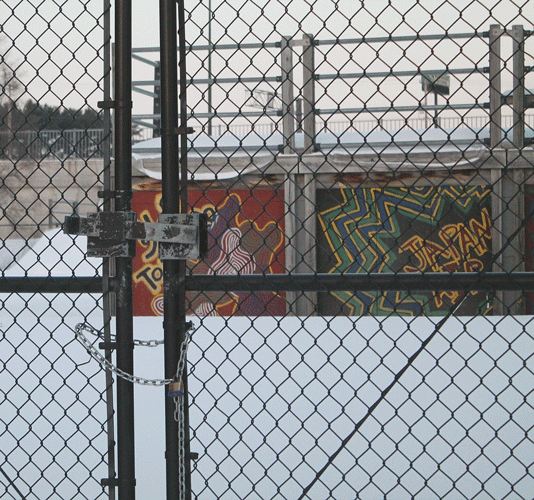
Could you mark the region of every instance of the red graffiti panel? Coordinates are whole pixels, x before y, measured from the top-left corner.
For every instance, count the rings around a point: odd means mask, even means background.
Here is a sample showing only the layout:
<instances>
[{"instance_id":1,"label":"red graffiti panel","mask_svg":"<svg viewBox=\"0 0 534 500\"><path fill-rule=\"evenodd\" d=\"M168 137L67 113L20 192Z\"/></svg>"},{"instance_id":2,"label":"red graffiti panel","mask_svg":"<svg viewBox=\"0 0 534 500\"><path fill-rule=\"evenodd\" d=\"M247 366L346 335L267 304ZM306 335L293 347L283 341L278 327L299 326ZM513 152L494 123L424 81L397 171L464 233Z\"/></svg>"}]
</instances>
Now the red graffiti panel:
<instances>
[{"instance_id":1,"label":"red graffiti panel","mask_svg":"<svg viewBox=\"0 0 534 500\"><path fill-rule=\"evenodd\" d=\"M190 191L188 199L192 211L208 213L208 256L201 260L188 262L188 271L197 274L268 274L284 272L284 252L283 229L284 201L282 192L271 189L231 190ZM188 292L189 313L201 316L256 315L285 315L285 297L273 292L261 292L249 293L228 291L224 292ZM133 265L134 311L135 316L147 316L163 314L162 265L158 255L157 243L148 241L139 241ZM133 198L133 209L138 215L138 221L156 222L161 211L161 190L135 190Z\"/></svg>"}]
</instances>

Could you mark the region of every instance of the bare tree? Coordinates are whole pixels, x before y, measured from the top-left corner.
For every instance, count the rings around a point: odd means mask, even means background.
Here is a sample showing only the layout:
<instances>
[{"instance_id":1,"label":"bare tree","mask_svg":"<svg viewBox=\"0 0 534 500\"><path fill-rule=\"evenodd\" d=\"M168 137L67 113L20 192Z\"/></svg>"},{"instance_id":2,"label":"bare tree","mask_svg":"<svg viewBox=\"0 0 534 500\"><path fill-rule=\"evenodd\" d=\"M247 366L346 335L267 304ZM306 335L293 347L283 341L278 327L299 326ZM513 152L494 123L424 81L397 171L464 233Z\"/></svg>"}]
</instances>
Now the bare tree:
<instances>
[{"instance_id":1,"label":"bare tree","mask_svg":"<svg viewBox=\"0 0 534 500\"><path fill-rule=\"evenodd\" d=\"M6 45L5 40L0 38L0 104L5 112L1 125L5 126L5 132L1 135L5 135L5 141L4 154L11 159L11 152L15 142L15 132L13 122L14 112L16 108L15 104L17 99L23 94L24 87L17 74L20 74L18 65L9 55L9 51L4 49Z\"/></svg>"}]
</instances>

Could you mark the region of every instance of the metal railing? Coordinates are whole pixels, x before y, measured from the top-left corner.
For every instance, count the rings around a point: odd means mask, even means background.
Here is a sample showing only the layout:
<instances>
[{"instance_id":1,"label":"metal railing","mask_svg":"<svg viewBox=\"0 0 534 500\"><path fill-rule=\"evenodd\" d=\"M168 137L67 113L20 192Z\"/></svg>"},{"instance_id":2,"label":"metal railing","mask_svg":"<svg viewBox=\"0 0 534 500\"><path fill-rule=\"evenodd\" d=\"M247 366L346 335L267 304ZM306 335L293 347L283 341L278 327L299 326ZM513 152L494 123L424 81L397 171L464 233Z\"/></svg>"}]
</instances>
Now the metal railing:
<instances>
[{"instance_id":1,"label":"metal railing","mask_svg":"<svg viewBox=\"0 0 534 500\"><path fill-rule=\"evenodd\" d=\"M0 279L0 496L11 499L158 498L173 500L304 500L308 498L415 499L497 498L531 500L534 487L534 325L532 320L534 279L534 153L530 143L531 32L522 28L534 19L534 4L499 1L496 5L408 2L195 2L160 1L162 50L150 50L161 63L160 79L133 81L133 88L161 86L160 113L146 115L163 133L160 156L148 159L161 181L132 187L132 37L133 2L115 2L114 96L111 92L111 4L69 1L36 13L23 1L2 10L6 48L0 67L5 92L0 104L3 127L10 129L18 81L33 99L65 108L78 101L81 110L98 97L107 132L84 141L84 134L3 139L0 184L2 262L9 261ZM188 262L160 259L157 245L141 227L191 211L207 215L207 252ZM318 152L314 142L324 128L340 136L350 125L363 131L417 129L415 134L387 134L384 141L335 142ZM200 134L240 136L187 155L189 124ZM251 132L271 135L271 126L281 135L270 148L240 140ZM450 86L424 83L420 77L447 67ZM483 138L473 134L434 134L436 128L466 127L488 131ZM110 110L114 109L114 183L111 178ZM64 212L70 213L67 234L51 227ZM144 386L134 398L134 385L172 385L172 394ZM92 207L101 213L86 224L76 217ZM87 243L72 234L78 226L91 235ZM107 256L102 260L87 257L86 247ZM25 73L9 57L21 52ZM149 54L133 51L136 65ZM164 226L164 233L182 231L173 224ZM139 241L123 244L136 230ZM59 162L33 161L51 155Z\"/></svg>"},{"instance_id":2,"label":"metal railing","mask_svg":"<svg viewBox=\"0 0 534 500\"><path fill-rule=\"evenodd\" d=\"M74 130L42 130L38 131L24 130L13 133L4 131L0 133L0 144L2 148L3 156L13 159L27 159L31 160L52 159L83 158L87 159L103 157L102 144L105 138L103 129Z\"/></svg>"},{"instance_id":3,"label":"metal railing","mask_svg":"<svg viewBox=\"0 0 534 500\"><path fill-rule=\"evenodd\" d=\"M0 142L7 144L4 148L4 154L12 157L24 157L31 160L76 158L95 159L102 158L103 154L100 146L104 138L104 129L93 129L89 130L71 130L19 131L13 135L6 132L0 132ZM369 133L377 130L398 131L405 129L425 130L435 123L431 113L421 112L425 117L407 118L388 118L376 120L330 120L326 122L317 121L316 126L318 133L325 132L335 134L339 134L349 131L357 131L361 133ZM282 132L274 122L269 123L217 124L212 126L213 138L228 133L238 136L258 135L265 137ZM488 116L458 116L456 117L439 117L437 123L439 128L446 130L465 128L477 131L489 125ZM152 139L153 129L149 128L136 127L131 137L134 143ZM511 129L514 122L513 115L503 116L502 129ZM534 129L534 114L526 114L525 123L529 130Z\"/></svg>"},{"instance_id":4,"label":"metal railing","mask_svg":"<svg viewBox=\"0 0 534 500\"><path fill-rule=\"evenodd\" d=\"M341 134L350 131L356 131L364 134L380 130L386 130L392 132L408 129L419 131L424 131L434 125L434 119L431 113L421 112L425 117L405 118L392 118L365 120L328 120L327 122L317 121L316 126L317 133ZM235 123L227 124L218 123L212 125L212 136L216 138L228 133L240 137L255 135L266 137L282 132L276 123L257 123L253 124L247 123L239 124ZM478 131L489 126L488 115L476 116L439 117L436 122L440 129L451 131L463 128ZM141 128L136 130L135 142L152 139L154 131L152 128ZM513 116L507 115L502 117L502 128L510 131L514 122ZM532 130L534 126L534 114L525 114L525 124L528 130ZM207 131L202 129L195 129L201 132Z\"/></svg>"}]
</instances>

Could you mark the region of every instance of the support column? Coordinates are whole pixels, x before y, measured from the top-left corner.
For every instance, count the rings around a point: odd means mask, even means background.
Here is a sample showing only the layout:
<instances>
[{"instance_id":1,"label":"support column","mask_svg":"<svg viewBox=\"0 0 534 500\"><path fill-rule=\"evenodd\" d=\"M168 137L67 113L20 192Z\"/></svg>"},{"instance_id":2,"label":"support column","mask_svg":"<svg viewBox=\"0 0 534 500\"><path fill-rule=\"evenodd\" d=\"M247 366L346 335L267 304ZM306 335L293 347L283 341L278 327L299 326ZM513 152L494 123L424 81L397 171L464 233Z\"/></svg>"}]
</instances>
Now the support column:
<instances>
[{"instance_id":1,"label":"support column","mask_svg":"<svg viewBox=\"0 0 534 500\"><path fill-rule=\"evenodd\" d=\"M160 0L161 99L162 180L162 209L164 214L187 213L187 155L186 116L185 84L186 80L185 63L185 21L183 0ZM165 447L167 500L190 499L191 497L187 379L186 369L184 369L183 378L184 387L182 420L185 432L180 433L179 425L175 418L175 405L174 398L168 397L165 390L165 420L166 442ZM185 337L186 299L183 285L185 273L185 261L173 260L163 260L164 299L164 319L163 323L164 337L165 378L170 379L175 376L181 347ZM183 451L185 457L184 470L180 470L180 455ZM181 128L178 127L179 115L178 95L180 99ZM180 134L182 138L182 150L180 155L178 139ZM180 54L180 74L178 78L178 47ZM178 93L178 79L180 83L180 93Z\"/></svg>"},{"instance_id":2,"label":"support column","mask_svg":"<svg viewBox=\"0 0 534 500\"><path fill-rule=\"evenodd\" d=\"M131 138L132 124L132 83L131 0L124 0L116 3L115 12L115 139L114 147L115 161L115 186L116 190L115 209L119 212L131 212L132 190L132 142ZM134 393L133 383L118 377L117 382L117 428L118 450L118 500L135 500ZM116 278L118 285L116 296L117 367L127 373L134 373L133 362L133 304L132 281L132 257L117 257L116 262Z\"/></svg>"},{"instance_id":3,"label":"support column","mask_svg":"<svg viewBox=\"0 0 534 500\"><path fill-rule=\"evenodd\" d=\"M501 143L502 129L502 116L501 109L502 105L501 98L501 39L504 32L500 25L491 25L489 33L489 62L490 110L490 147L495 148Z\"/></svg>"},{"instance_id":4,"label":"support column","mask_svg":"<svg viewBox=\"0 0 534 500\"><path fill-rule=\"evenodd\" d=\"M511 32L513 51L513 96L512 100L513 108L513 143L515 148L520 149L524 147L525 123L525 113L524 100L525 96L524 59L524 33L523 26L519 25L514 25Z\"/></svg>"},{"instance_id":5,"label":"support column","mask_svg":"<svg viewBox=\"0 0 534 500\"><path fill-rule=\"evenodd\" d=\"M315 71L314 48L314 42L312 34L303 34L303 51L302 55L303 75L303 87L302 91L303 103L303 122L304 146L303 153L307 154L315 152L316 135L315 112L315 86L314 75Z\"/></svg>"},{"instance_id":6,"label":"support column","mask_svg":"<svg viewBox=\"0 0 534 500\"><path fill-rule=\"evenodd\" d=\"M291 44L291 38L284 36L281 42L281 73L282 83L281 87L282 95L282 120L283 136L284 140L283 145L283 150L284 154L291 154L295 152L295 125L294 102L293 64L293 50Z\"/></svg>"},{"instance_id":7,"label":"support column","mask_svg":"<svg viewBox=\"0 0 534 500\"><path fill-rule=\"evenodd\" d=\"M288 174L285 186L286 216L285 215L286 261L287 271L292 274L316 273L316 182L313 174L307 173L305 174ZM306 317L316 314L317 292L285 292L288 306L287 314Z\"/></svg>"}]
</instances>

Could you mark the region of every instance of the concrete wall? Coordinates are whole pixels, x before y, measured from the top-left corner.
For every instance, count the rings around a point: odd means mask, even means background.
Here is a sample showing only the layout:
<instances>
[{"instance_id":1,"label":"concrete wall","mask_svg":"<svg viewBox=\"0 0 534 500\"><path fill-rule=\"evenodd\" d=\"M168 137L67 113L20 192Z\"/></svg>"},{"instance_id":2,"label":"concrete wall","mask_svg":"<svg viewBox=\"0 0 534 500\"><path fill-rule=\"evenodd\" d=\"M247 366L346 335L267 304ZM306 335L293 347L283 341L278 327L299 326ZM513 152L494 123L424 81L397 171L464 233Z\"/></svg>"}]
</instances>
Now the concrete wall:
<instances>
[{"instance_id":1,"label":"concrete wall","mask_svg":"<svg viewBox=\"0 0 534 500\"><path fill-rule=\"evenodd\" d=\"M99 202L97 194L102 188L102 175L103 161L99 159L91 160L73 159L71 160L19 161L15 163L10 161L0 161L0 236L1 240L12 239L28 239L36 237L42 232L61 223L65 212L69 212L72 205L79 205L81 214L95 209Z\"/></svg>"}]
</instances>

